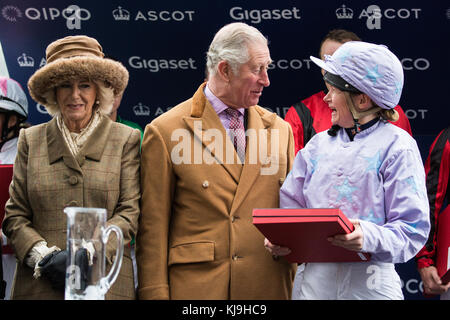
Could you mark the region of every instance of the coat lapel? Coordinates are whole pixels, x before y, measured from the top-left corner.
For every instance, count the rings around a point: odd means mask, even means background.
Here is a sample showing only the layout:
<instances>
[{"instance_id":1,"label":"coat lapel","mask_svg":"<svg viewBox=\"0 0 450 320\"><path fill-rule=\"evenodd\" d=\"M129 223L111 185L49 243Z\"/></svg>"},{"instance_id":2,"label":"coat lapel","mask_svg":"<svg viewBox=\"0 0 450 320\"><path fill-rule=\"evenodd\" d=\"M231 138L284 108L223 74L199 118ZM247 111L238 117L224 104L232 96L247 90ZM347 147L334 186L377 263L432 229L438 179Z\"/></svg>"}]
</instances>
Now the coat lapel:
<instances>
[{"instance_id":1,"label":"coat lapel","mask_svg":"<svg viewBox=\"0 0 450 320\"><path fill-rule=\"evenodd\" d=\"M48 155L49 163L51 164L62 158L66 166L81 173L81 169L78 163L71 153L68 147L65 142L62 134L57 124L57 120L55 116L49 123L47 127L47 131Z\"/></svg>"},{"instance_id":2,"label":"coat lapel","mask_svg":"<svg viewBox=\"0 0 450 320\"><path fill-rule=\"evenodd\" d=\"M194 136L194 144L200 140L204 148L198 150L194 147L194 153L201 153L195 155L202 163L206 162L204 157L205 153L211 154L211 159L215 159L232 177L238 184L242 170L242 165L231 141L217 114L205 96L203 90L206 83L202 84L194 95L192 105L190 118L187 116L183 118L187 126L192 132ZM218 140L212 139L212 136L218 138Z\"/></svg>"},{"instance_id":3,"label":"coat lapel","mask_svg":"<svg viewBox=\"0 0 450 320\"><path fill-rule=\"evenodd\" d=\"M110 131L113 122L106 116L102 115L102 119L85 143L84 147L80 151L77 157L77 159L81 166L83 166L85 159L88 158L95 161L100 161L102 155L108 139Z\"/></svg>"},{"instance_id":4,"label":"coat lapel","mask_svg":"<svg viewBox=\"0 0 450 320\"><path fill-rule=\"evenodd\" d=\"M105 147L112 122L106 116L102 116L102 119L86 142L84 147L80 151L76 158L71 153L65 142L61 132L57 125L56 118L52 119L49 123L47 130L48 152L49 162L52 163L62 158L66 166L81 173L81 168L83 165L86 158L89 158L95 161L100 161L102 155Z\"/></svg>"}]
</instances>

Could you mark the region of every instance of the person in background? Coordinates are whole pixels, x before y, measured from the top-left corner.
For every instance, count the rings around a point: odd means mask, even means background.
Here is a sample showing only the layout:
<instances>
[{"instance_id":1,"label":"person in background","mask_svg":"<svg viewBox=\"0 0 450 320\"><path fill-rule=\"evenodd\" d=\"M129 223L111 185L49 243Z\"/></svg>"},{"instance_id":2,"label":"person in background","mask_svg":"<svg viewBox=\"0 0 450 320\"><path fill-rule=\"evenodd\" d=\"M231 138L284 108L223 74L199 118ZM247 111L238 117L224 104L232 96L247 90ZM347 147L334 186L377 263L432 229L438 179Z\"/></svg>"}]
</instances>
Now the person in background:
<instances>
[{"instance_id":1,"label":"person in background","mask_svg":"<svg viewBox=\"0 0 450 320\"><path fill-rule=\"evenodd\" d=\"M141 135L141 143L142 145L144 131L140 125L134 122L124 119L118 114L118 110L120 106L123 97L124 91L114 97L113 107L111 112L109 116L112 121L123 124L132 128L139 130ZM130 243L131 256L133 264L135 286L137 290L137 269L135 251L135 238L133 237ZM118 60L110 56L105 56L108 58L115 61L119 62Z\"/></svg>"},{"instance_id":2,"label":"person in background","mask_svg":"<svg viewBox=\"0 0 450 320\"><path fill-rule=\"evenodd\" d=\"M122 93L118 94L114 97L114 100L113 107L109 116L112 121L124 124L132 128L137 129L141 132L141 142L142 144L143 134L144 132L141 126L138 124L129 120L127 120L123 118L118 114L118 110L121 104L124 93L124 90ZM113 57L105 54L105 58L107 58L120 63L120 61Z\"/></svg>"},{"instance_id":3,"label":"person in background","mask_svg":"<svg viewBox=\"0 0 450 320\"><path fill-rule=\"evenodd\" d=\"M0 165L5 164L13 164L17 153L17 145L20 128L25 128L30 126L26 121L28 114L28 103L26 95L20 84L13 79L6 77L0 77ZM4 283L5 285L4 299L7 300L10 298L10 291L13 279L16 262L15 255L7 244L7 239L0 228L1 234L2 252L1 259ZM0 292L0 299L3 298ZM2 221L0 221L1 226Z\"/></svg>"},{"instance_id":4,"label":"person in background","mask_svg":"<svg viewBox=\"0 0 450 320\"><path fill-rule=\"evenodd\" d=\"M244 23L231 23L219 29L211 43L207 55L208 81L200 85L193 97L164 113L145 127L141 161L142 210L137 238L137 255L139 287L138 291L139 299L247 299L290 299L296 265L288 263L284 258L276 260L259 244L265 239L252 223L252 209L258 207L271 208L278 207L280 185L291 168L294 150L292 132L289 124L275 114L257 105L264 88L270 84L267 71L271 61L267 40L257 29ZM256 152L258 147L271 153ZM252 135L246 139L246 132Z\"/></svg>"},{"instance_id":5,"label":"person in background","mask_svg":"<svg viewBox=\"0 0 450 320\"><path fill-rule=\"evenodd\" d=\"M10 78L4 77L0 77L0 158L0 164L13 164L17 153L17 143L20 129L23 128L31 126L25 122L28 116L28 102L24 91L18 82Z\"/></svg>"},{"instance_id":6,"label":"person in background","mask_svg":"<svg viewBox=\"0 0 450 320\"><path fill-rule=\"evenodd\" d=\"M450 202L450 127L441 131L432 143L428 157L425 164L426 176L426 183L428 195L430 211L431 231L425 245L422 249L416 256L416 261L419 273L423 282L424 295L440 295L440 300L450 300L450 284L443 284L437 272L436 266L437 240L437 233L440 222L439 218L444 210L450 210L449 206Z\"/></svg>"},{"instance_id":7,"label":"person in background","mask_svg":"<svg viewBox=\"0 0 450 320\"><path fill-rule=\"evenodd\" d=\"M303 263L297 275L299 284L294 297L298 299L403 299L401 280L395 269L395 264L406 262L415 256L426 242L430 228L429 210L425 184L425 172L416 141L404 130L392 124L388 120L394 121L399 117L395 107L399 103L404 81L403 69L399 59L385 46L359 41L349 41L340 46L331 57L326 55L324 60L312 57L312 61L324 70L324 77L329 89L325 99L331 111L332 127L327 131L316 134L296 156L293 168L280 189L280 208L339 208L350 220L355 227L352 233L332 236L327 239L333 245L357 252L371 253L371 260L366 262L353 262ZM278 256L289 254L289 248L276 246L266 239L265 245L268 251Z\"/></svg>"},{"instance_id":8,"label":"person in background","mask_svg":"<svg viewBox=\"0 0 450 320\"><path fill-rule=\"evenodd\" d=\"M306 144L316 133L328 130L331 126L331 111L324 99L329 89L325 89L295 104L289 108L285 116L285 120L290 123L293 130L295 145L295 153L302 149ZM335 29L330 31L324 38L321 43L319 53L320 58L323 60L325 55L331 55L344 43L350 41L361 41L361 39L353 32L342 29ZM410 124L408 119L400 106L398 104L395 109L399 115L398 121L392 122L412 135ZM326 81L324 86L328 87Z\"/></svg>"},{"instance_id":9,"label":"person in background","mask_svg":"<svg viewBox=\"0 0 450 320\"><path fill-rule=\"evenodd\" d=\"M128 245L136 233L139 213L140 187L139 156L140 132L127 126L113 122L108 117L112 108L114 96L122 93L128 82L128 72L122 64L105 58L101 46L96 39L81 35L62 38L50 43L46 50L46 65L36 71L29 79L28 86L31 97L43 106L53 118L48 122L20 131L12 181L10 188L10 198L6 204L3 230L16 254L19 262L16 269L14 283L11 295L13 299L64 299L67 223L63 211L66 206L107 208L107 224L114 224L122 230L124 241L124 251L122 265L117 279L106 295L106 299L135 299L132 262ZM109 242L105 253L107 273L111 266L116 250L114 242Z\"/></svg>"},{"instance_id":10,"label":"person in background","mask_svg":"<svg viewBox=\"0 0 450 320\"><path fill-rule=\"evenodd\" d=\"M118 110L120 106L123 97L123 93L120 94L114 97L113 109L109 115L110 119L115 122L121 123L135 129L138 129L141 133L141 140L142 142L144 132L141 126L138 124L134 122L127 120L123 119L118 113Z\"/></svg>"}]
</instances>

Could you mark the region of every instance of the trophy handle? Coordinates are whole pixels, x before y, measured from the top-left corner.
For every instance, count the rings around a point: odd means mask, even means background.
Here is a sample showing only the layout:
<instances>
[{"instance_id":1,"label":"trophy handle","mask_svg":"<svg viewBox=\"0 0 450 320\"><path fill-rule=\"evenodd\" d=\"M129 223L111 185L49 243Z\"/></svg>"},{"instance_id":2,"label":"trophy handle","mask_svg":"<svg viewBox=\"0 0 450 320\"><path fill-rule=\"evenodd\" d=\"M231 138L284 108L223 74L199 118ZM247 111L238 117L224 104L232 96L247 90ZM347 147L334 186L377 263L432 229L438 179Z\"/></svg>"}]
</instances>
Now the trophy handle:
<instances>
[{"instance_id":1,"label":"trophy handle","mask_svg":"<svg viewBox=\"0 0 450 320\"><path fill-rule=\"evenodd\" d=\"M121 268L123 256L123 234L120 228L114 225L109 225L104 231L102 239L106 247L106 245L111 231L115 232L117 236L117 240L116 256L110 271L106 277L102 278L100 282L101 284L101 289L105 295L116 280Z\"/></svg>"}]
</instances>

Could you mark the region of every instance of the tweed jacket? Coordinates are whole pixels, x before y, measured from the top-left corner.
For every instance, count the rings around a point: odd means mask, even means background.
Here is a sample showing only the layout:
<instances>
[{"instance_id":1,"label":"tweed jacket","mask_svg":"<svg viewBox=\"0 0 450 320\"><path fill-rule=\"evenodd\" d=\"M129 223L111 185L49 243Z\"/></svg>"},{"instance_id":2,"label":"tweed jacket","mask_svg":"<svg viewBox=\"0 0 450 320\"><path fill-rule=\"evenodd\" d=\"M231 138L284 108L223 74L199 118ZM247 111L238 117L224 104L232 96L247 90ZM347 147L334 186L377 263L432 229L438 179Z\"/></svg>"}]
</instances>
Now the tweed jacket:
<instances>
[{"instance_id":1,"label":"tweed jacket","mask_svg":"<svg viewBox=\"0 0 450 320\"><path fill-rule=\"evenodd\" d=\"M294 149L292 132L289 124L274 114L258 106L248 107L246 161L242 164L218 116L203 93L203 83L192 98L180 104L156 119L146 126L142 148L141 165L142 196L141 211L137 241L137 258L139 283L138 294L139 299L289 299L296 267L282 258L275 260L263 245L264 237L252 223L252 208L279 207L279 189L292 165Z\"/></svg>"},{"instance_id":2,"label":"tweed jacket","mask_svg":"<svg viewBox=\"0 0 450 320\"><path fill-rule=\"evenodd\" d=\"M37 241L45 240L50 248L55 245L62 249L66 249L67 219L62 210L68 206L107 208L107 224L114 224L122 229L125 244L123 261L120 273L115 283L106 295L106 299L135 299L132 263L128 244L136 233L139 213L140 186L139 175L139 159L140 131L113 122L103 115L101 121L88 139L76 158L71 154L57 125L55 118L46 123L31 127L20 132L18 146L18 152L14 166L13 180L10 186L10 198L7 203L3 231L9 239L16 254L18 261L12 293L12 299L63 299L63 294L52 289L49 281L45 278L33 279L33 270L22 262ZM110 236L106 252L107 270L109 270L115 252L116 236Z\"/></svg>"}]
</instances>

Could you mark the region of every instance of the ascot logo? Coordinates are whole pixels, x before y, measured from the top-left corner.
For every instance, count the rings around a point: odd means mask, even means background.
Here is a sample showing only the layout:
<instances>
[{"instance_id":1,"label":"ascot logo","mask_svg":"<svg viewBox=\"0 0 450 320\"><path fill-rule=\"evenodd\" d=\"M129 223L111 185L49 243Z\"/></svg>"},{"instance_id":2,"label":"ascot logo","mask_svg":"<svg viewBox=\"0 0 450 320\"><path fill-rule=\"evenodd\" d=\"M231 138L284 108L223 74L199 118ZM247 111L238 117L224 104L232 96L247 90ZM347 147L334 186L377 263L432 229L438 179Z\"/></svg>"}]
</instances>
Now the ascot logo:
<instances>
[{"instance_id":1,"label":"ascot logo","mask_svg":"<svg viewBox=\"0 0 450 320\"><path fill-rule=\"evenodd\" d=\"M297 20L301 19L300 10L293 6L292 9L271 9L273 10L265 9L257 9L247 10L240 7L232 7L229 12L231 18L238 21L247 20L251 23L258 24L265 20Z\"/></svg>"},{"instance_id":2,"label":"ascot logo","mask_svg":"<svg viewBox=\"0 0 450 320\"><path fill-rule=\"evenodd\" d=\"M268 68L269 70L278 69L284 70L291 69L298 70L303 68L310 69L311 63L310 65L311 61L310 59L281 59L274 61L270 64Z\"/></svg>"},{"instance_id":3,"label":"ascot logo","mask_svg":"<svg viewBox=\"0 0 450 320\"><path fill-rule=\"evenodd\" d=\"M406 116L409 120L419 119L421 120L425 120L426 118L426 113L430 110L426 109L405 109L404 112Z\"/></svg>"},{"instance_id":4,"label":"ascot logo","mask_svg":"<svg viewBox=\"0 0 450 320\"><path fill-rule=\"evenodd\" d=\"M169 11L165 10L159 11L150 10L146 12L143 12L139 10L135 16L134 21L152 21L150 22L161 21L165 22L176 21L178 22L183 21L194 21L194 17L195 11L191 10L179 11L181 10Z\"/></svg>"},{"instance_id":5,"label":"ascot logo","mask_svg":"<svg viewBox=\"0 0 450 320\"><path fill-rule=\"evenodd\" d=\"M22 55L17 58L17 61L20 67L34 67L34 60L31 56L27 56L24 52Z\"/></svg>"},{"instance_id":6,"label":"ascot logo","mask_svg":"<svg viewBox=\"0 0 450 320\"><path fill-rule=\"evenodd\" d=\"M364 9L360 13L357 19L367 18L366 24L367 28L371 30L376 29L381 29L381 19L383 18L392 20L393 19L419 19L419 16L422 9L420 8L413 8L409 9L405 8L398 9L388 8L383 10L377 5L371 5ZM342 4L342 7L337 8L335 11L337 19L353 19L354 14L354 10Z\"/></svg>"},{"instance_id":7,"label":"ascot logo","mask_svg":"<svg viewBox=\"0 0 450 320\"><path fill-rule=\"evenodd\" d=\"M145 105L143 105L140 101L138 104L133 107L133 111L136 116L150 116L151 114L151 108ZM156 117L170 110L173 107L167 107L165 108L159 107L153 109L155 109L155 110L152 116Z\"/></svg>"}]
</instances>

